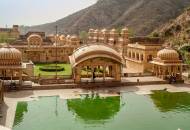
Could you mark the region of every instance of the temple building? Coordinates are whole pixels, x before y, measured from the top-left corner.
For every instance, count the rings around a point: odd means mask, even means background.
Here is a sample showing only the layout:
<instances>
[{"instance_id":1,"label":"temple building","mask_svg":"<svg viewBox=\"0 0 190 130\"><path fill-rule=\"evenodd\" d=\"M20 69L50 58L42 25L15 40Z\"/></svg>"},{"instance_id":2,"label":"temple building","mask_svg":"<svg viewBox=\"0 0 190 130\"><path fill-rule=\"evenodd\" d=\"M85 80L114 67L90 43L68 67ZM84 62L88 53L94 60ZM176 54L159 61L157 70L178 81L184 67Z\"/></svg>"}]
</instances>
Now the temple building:
<instances>
[{"instance_id":1,"label":"temple building","mask_svg":"<svg viewBox=\"0 0 190 130\"><path fill-rule=\"evenodd\" d=\"M129 32L128 27L127 29L126 27L122 29L121 32L119 32L115 29L114 28L110 30L104 29L100 30L96 29L89 29L88 36L88 44L98 43L110 45L111 46L118 50L121 53L123 53L124 49L123 51L124 46L126 46L129 42Z\"/></svg>"},{"instance_id":2,"label":"temple building","mask_svg":"<svg viewBox=\"0 0 190 130\"><path fill-rule=\"evenodd\" d=\"M0 28L0 35L1 37L0 38L16 39L19 38L20 34L18 28L19 28L18 25L13 25L13 27L11 28Z\"/></svg>"},{"instance_id":3,"label":"temple building","mask_svg":"<svg viewBox=\"0 0 190 130\"><path fill-rule=\"evenodd\" d=\"M176 81L178 81L182 80L182 76L183 66L182 60L179 59L179 55L177 51L169 47L167 47L161 50L157 53L157 57L152 60L154 61L151 61L151 64L153 64L152 70L153 74L162 79L166 80L171 78L171 77L175 78Z\"/></svg>"},{"instance_id":4,"label":"temple building","mask_svg":"<svg viewBox=\"0 0 190 130\"><path fill-rule=\"evenodd\" d=\"M33 76L33 63L23 63L22 60L22 53L17 49L13 48L9 46L5 46L7 47L0 48L0 78L3 82L3 85L9 85L14 82L14 83L20 87L21 85L22 87L23 82L25 79L28 80Z\"/></svg>"},{"instance_id":5,"label":"temple building","mask_svg":"<svg viewBox=\"0 0 190 130\"><path fill-rule=\"evenodd\" d=\"M149 62L151 61L156 57L157 53L162 47L163 42L162 41L160 38L156 38L142 37L134 37L129 39L129 44L126 45L124 49L124 54L123 54L126 60L127 73L138 73L151 72L152 66L153 65Z\"/></svg>"},{"instance_id":6,"label":"temple building","mask_svg":"<svg viewBox=\"0 0 190 130\"><path fill-rule=\"evenodd\" d=\"M67 56L71 55L74 50L80 46L80 40L78 36L74 35L65 37L65 35L50 35L46 37L44 32L29 32L25 35L21 35L20 38L15 41L11 43L11 46L21 51L22 53L22 55L23 61L27 61L25 62L31 61L35 63L52 63L58 61L56 62L65 63L69 63L69 57Z\"/></svg>"},{"instance_id":7,"label":"temple building","mask_svg":"<svg viewBox=\"0 0 190 130\"><path fill-rule=\"evenodd\" d=\"M122 69L124 62L122 57L119 52L107 45L101 44L88 44L90 45L86 45L82 46L73 52L73 53L70 57L70 62L73 69L73 76L75 80L75 82L81 82L83 78L90 78L95 81L98 79L102 81L106 81L108 77L109 78L112 79L115 81L121 81Z\"/></svg>"}]
</instances>

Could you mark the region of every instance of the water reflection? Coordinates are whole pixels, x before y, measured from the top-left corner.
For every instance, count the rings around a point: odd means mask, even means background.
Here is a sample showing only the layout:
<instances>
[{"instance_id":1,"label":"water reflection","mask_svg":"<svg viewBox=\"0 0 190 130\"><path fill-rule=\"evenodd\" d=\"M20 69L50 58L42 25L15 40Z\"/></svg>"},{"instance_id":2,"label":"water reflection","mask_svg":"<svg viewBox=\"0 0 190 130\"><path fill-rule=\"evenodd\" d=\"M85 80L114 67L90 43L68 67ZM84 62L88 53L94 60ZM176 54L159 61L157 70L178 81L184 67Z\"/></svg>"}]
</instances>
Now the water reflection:
<instances>
[{"instance_id":1,"label":"water reflection","mask_svg":"<svg viewBox=\"0 0 190 130\"><path fill-rule=\"evenodd\" d=\"M161 112L178 111L182 111L182 112L186 111L190 111L190 94L185 92L172 93L165 91L153 91L153 95L152 93L150 96L153 101L155 105Z\"/></svg>"},{"instance_id":2,"label":"water reflection","mask_svg":"<svg viewBox=\"0 0 190 130\"><path fill-rule=\"evenodd\" d=\"M90 123L95 122L102 123L109 119L113 118L116 113L119 112L120 108L120 98L119 96L115 97L110 97L102 98L98 96L100 95L94 94L92 95L85 95L81 98L79 99L75 99L67 100L67 102L68 110L73 112L73 113L77 115L77 118L84 120L86 123Z\"/></svg>"},{"instance_id":3,"label":"water reflection","mask_svg":"<svg viewBox=\"0 0 190 130\"><path fill-rule=\"evenodd\" d=\"M28 103L26 102L20 102L16 105L20 107L17 107L15 116L14 125L12 126L15 126L22 122L24 117L24 113L27 113L28 111Z\"/></svg>"}]
</instances>

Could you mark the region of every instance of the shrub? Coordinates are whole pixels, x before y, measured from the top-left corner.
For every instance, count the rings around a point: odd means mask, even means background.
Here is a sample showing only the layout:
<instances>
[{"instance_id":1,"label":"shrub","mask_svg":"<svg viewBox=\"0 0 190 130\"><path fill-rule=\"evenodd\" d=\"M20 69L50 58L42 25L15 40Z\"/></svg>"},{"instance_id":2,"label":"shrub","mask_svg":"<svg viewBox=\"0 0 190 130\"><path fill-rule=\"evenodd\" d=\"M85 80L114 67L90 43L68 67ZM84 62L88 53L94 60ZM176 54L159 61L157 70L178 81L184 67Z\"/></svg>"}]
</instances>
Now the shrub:
<instances>
[{"instance_id":1,"label":"shrub","mask_svg":"<svg viewBox=\"0 0 190 130\"><path fill-rule=\"evenodd\" d=\"M61 71L64 71L65 70L64 67L52 65L48 65L50 66L43 66L39 68L41 71L52 72L59 71L57 72Z\"/></svg>"}]
</instances>

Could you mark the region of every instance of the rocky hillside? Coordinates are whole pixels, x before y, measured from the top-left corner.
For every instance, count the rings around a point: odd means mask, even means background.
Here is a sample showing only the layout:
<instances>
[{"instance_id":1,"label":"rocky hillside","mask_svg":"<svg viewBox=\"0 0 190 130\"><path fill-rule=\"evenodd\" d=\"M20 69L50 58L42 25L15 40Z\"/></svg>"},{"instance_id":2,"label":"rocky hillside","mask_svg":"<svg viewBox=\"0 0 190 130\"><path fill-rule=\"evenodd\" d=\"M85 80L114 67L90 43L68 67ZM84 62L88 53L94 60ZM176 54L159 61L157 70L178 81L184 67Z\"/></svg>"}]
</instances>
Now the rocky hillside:
<instances>
[{"instance_id":1,"label":"rocky hillside","mask_svg":"<svg viewBox=\"0 0 190 130\"><path fill-rule=\"evenodd\" d=\"M157 27L162 25L170 20L175 18L188 6L190 6L190 0L98 0L97 3L87 8L73 14L69 16L54 22L36 26L28 27L22 27L19 29L23 32L32 31L44 31L48 34L54 33L55 25L58 25L59 32L64 33L79 33L79 31L83 30L87 31L90 28L112 28L114 27L119 28L123 26L128 26L135 34L140 35L146 35L153 31Z\"/></svg>"},{"instance_id":2,"label":"rocky hillside","mask_svg":"<svg viewBox=\"0 0 190 130\"><path fill-rule=\"evenodd\" d=\"M167 23L154 31L152 34L156 36L158 35L165 39L166 41L166 43L171 43L173 46L178 47L187 43L190 43L190 8L187 8L185 11L174 20L171 20Z\"/></svg>"}]
</instances>

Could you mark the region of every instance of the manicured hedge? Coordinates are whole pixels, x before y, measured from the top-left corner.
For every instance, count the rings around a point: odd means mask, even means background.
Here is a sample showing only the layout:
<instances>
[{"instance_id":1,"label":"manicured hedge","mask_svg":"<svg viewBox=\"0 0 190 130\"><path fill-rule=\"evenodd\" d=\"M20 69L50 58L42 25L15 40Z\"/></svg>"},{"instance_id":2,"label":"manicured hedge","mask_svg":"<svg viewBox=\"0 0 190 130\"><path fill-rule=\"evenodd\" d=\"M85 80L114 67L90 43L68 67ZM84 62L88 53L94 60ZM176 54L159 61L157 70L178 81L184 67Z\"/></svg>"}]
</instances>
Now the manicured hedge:
<instances>
[{"instance_id":1,"label":"manicured hedge","mask_svg":"<svg viewBox=\"0 0 190 130\"><path fill-rule=\"evenodd\" d=\"M64 71L65 70L64 67L59 66L55 66L54 64L54 66L52 65L50 66L41 66L39 69L42 71L51 72L55 72L57 69L58 73L60 71Z\"/></svg>"}]
</instances>

